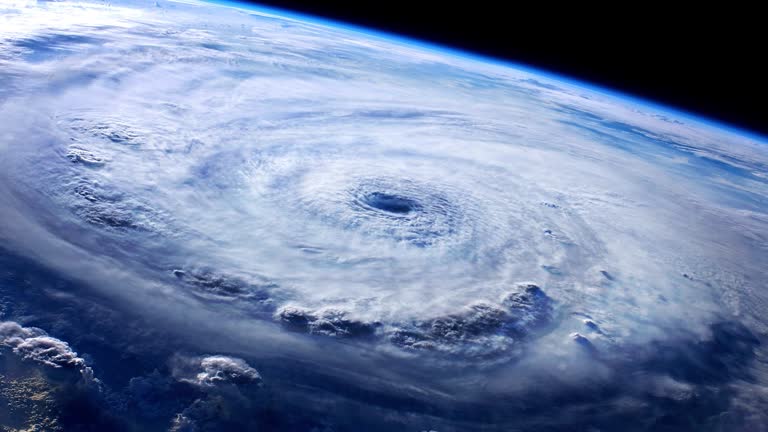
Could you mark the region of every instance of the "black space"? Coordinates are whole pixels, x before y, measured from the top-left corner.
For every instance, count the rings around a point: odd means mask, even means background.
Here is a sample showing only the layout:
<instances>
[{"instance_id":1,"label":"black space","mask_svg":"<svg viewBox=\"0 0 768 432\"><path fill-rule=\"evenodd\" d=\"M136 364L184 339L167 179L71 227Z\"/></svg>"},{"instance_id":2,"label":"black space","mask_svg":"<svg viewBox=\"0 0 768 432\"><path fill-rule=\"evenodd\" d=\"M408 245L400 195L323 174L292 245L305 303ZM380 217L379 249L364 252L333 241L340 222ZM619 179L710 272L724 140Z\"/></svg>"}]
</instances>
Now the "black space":
<instances>
[{"instance_id":1,"label":"black space","mask_svg":"<svg viewBox=\"0 0 768 432\"><path fill-rule=\"evenodd\" d=\"M753 131L768 135L768 64L765 60L767 38L760 20L765 16L760 12L724 3L694 4L687 10L676 10L644 3L621 2L609 7L585 6L582 1L566 6L555 3L521 4L498 1L446 2L425 2L392 0L385 2L347 2L335 0L265 0L256 3L328 18L386 31L529 65L617 90Z\"/></svg>"}]
</instances>

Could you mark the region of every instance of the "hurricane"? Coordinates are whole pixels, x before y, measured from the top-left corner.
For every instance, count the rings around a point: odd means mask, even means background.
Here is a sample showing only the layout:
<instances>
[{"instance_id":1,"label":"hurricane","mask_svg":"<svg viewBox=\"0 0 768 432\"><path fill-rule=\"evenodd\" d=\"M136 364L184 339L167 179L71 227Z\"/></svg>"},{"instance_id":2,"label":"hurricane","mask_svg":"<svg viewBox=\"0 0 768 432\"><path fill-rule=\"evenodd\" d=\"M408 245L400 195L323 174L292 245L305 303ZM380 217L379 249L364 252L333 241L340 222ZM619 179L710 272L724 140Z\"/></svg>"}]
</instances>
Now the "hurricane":
<instances>
[{"instance_id":1,"label":"hurricane","mask_svg":"<svg viewBox=\"0 0 768 432\"><path fill-rule=\"evenodd\" d=\"M763 138L554 75L278 11L232 3L115 1L14 2L0 6L0 318L2 398L31 376L44 376L54 396L49 404L0 412L0 424L30 426L33 408L54 420L50 430L70 430L86 417L110 430L358 430L616 430L766 430L765 353L768 259L768 151Z\"/></svg>"}]
</instances>

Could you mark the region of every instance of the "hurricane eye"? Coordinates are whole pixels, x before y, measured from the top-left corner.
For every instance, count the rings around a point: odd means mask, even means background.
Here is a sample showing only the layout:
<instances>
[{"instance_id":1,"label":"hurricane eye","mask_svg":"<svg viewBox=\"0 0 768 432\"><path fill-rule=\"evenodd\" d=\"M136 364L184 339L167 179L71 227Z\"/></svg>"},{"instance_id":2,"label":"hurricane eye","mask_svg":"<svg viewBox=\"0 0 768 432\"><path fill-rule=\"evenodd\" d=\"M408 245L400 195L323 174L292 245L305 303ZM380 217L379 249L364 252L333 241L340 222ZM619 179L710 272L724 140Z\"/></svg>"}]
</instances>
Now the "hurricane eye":
<instances>
[{"instance_id":1,"label":"hurricane eye","mask_svg":"<svg viewBox=\"0 0 768 432\"><path fill-rule=\"evenodd\" d=\"M364 202L371 207L385 212L397 214L407 214L418 209L419 205L416 201L403 197L395 195L377 192L375 192L368 195L364 198Z\"/></svg>"}]
</instances>

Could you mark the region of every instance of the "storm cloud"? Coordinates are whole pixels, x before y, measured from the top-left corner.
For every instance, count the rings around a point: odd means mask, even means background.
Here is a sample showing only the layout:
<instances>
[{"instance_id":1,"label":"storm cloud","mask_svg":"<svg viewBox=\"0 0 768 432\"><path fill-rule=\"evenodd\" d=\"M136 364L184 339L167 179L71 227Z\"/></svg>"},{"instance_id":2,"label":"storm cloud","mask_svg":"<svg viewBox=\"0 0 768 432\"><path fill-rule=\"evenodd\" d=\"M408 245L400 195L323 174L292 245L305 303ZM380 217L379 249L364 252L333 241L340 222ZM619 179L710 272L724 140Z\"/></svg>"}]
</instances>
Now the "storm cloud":
<instances>
[{"instance_id":1,"label":"storm cloud","mask_svg":"<svg viewBox=\"0 0 768 432\"><path fill-rule=\"evenodd\" d=\"M766 430L768 405L765 364L768 267L768 153L764 140L545 74L268 11L215 3L123 0L109 2L16 2L3 8L0 42L0 336L2 401L38 401L12 415L0 409L0 421L19 429L58 424L76 430L486 431L497 430Z\"/></svg>"},{"instance_id":2,"label":"storm cloud","mask_svg":"<svg viewBox=\"0 0 768 432\"><path fill-rule=\"evenodd\" d=\"M0 344L12 349L13 353L25 359L35 361L54 368L69 367L80 369L85 367L85 360L79 357L70 347L67 343L56 338L47 335L43 330L32 327L24 327L15 322L0 322Z\"/></svg>"}]
</instances>

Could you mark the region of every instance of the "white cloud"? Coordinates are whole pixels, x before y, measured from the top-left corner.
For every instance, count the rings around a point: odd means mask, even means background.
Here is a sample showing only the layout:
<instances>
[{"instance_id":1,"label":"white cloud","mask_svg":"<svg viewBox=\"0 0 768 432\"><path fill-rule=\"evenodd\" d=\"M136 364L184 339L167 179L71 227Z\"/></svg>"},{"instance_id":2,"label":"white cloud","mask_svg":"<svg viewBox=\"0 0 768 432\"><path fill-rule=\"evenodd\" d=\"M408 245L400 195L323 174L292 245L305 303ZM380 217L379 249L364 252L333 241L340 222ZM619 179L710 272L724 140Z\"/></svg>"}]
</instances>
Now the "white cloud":
<instances>
[{"instance_id":1,"label":"white cloud","mask_svg":"<svg viewBox=\"0 0 768 432\"><path fill-rule=\"evenodd\" d=\"M188 357L180 356L173 360L173 374L180 381L186 382L203 388L229 384L240 385L260 385L262 381L260 373L246 363L243 359L219 355L199 357Z\"/></svg>"},{"instance_id":2,"label":"white cloud","mask_svg":"<svg viewBox=\"0 0 768 432\"><path fill-rule=\"evenodd\" d=\"M50 336L40 329L31 327L23 327L17 323L8 321L0 323L0 344L12 349L14 353L25 359L34 361L54 368L69 367L81 369L85 368L85 360L77 355L66 342ZM88 367L91 378L92 373Z\"/></svg>"}]
</instances>

